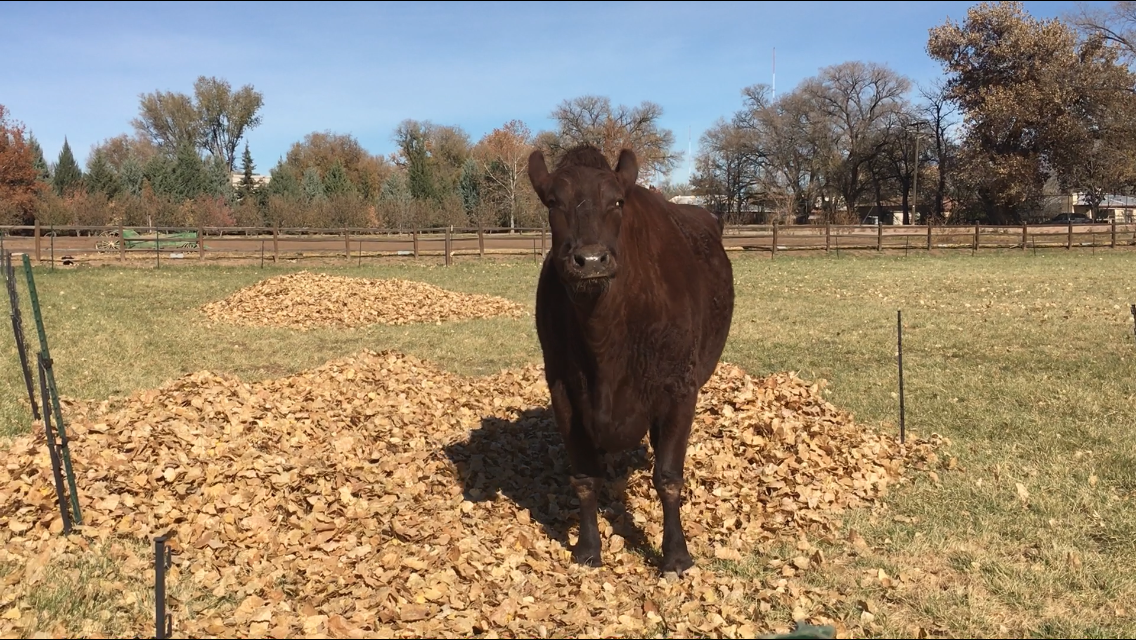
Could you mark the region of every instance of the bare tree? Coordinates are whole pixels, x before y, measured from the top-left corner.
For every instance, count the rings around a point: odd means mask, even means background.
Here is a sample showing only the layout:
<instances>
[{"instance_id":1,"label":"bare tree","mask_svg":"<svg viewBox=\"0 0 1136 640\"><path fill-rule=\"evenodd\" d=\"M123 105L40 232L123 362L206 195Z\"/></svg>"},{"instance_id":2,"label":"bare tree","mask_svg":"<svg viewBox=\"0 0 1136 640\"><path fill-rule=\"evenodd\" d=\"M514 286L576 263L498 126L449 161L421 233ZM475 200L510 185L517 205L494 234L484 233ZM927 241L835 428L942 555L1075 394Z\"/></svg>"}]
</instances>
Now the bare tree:
<instances>
[{"instance_id":1,"label":"bare tree","mask_svg":"<svg viewBox=\"0 0 1136 640\"><path fill-rule=\"evenodd\" d=\"M613 108L608 97L587 95L562 102L553 112L551 117L557 121L557 132L541 138L555 160L568 148L585 143L597 146L614 166L622 147L635 150L641 169L640 176L645 179L652 173L667 174L678 164L683 154L674 150L674 133L662 128L658 124L663 112L661 105L646 101L632 108L622 105Z\"/></svg>"},{"instance_id":2,"label":"bare tree","mask_svg":"<svg viewBox=\"0 0 1136 640\"><path fill-rule=\"evenodd\" d=\"M817 200L821 201L826 216L830 221L834 213L834 198L828 196L831 189L827 169L835 164L836 149L828 119L811 97L799 89L781 96L774 104L762 107L760 102L749 96L749 108L756 109L754 117L766 142L767 154L764 190L767 194L788 194L780 198L780 202L787 202L793 217L806 220Z\"/></svg>"},{"instance_id":3,"label":"bare tree","mask_svg":"<svg viewBox=\"0 0 1136 640\"><path fill-rule=\"evenodd\" d=\"M1107 8L1087 6L1081 3L1077 10L1066 17L1066 20L1072 24L1084 35L1098 35L1107 41L1116 45L1123 53L1124 60L1130 65L1136 61L1136 2L1128 1L1117 1Z\"/></svg>"},{"instance_id":4,"label":"bare tree","mask_svg":"<svg viewBox=\"0 0 1136 640\"><path fill-rule=\"evenodd\" d=\"M885 65L852 61L824 68L818 77L806 80L802 87L803 92L817 103L820 111L830 119L837 154L835 165L831 167L832 178L850 213L855 211L859 199L869 182L867 167L883 148L886 138L878 135L887 120L902 108L903 98L910 88L910 81Z\"/></svg>"},{"instance_id":5,"label":"bare tree","mask_svg":"<svg viewBox=\"0 0 1136 640\"><path fill-rule=\"evenodd\" d=\"M201 145L215 157L223 161L228 171L232 172L235 165L237 148L246 131L258 127L263 118L257 114L263 105L263 96L250 85L245 85L234 93L229 82L212 77L200 76L194 86L198 117L200 121Z\"/></svg>"},{"instance_id":6,"label":"bare tree","mask_svg":"<svg viewBox=\"0 0 1136 640\"><path fill-rule=\"evenodd\" d=\"M170 155L175 155L181 146L204 150L223 162L228 171L232 172L236 159L236 150L244 134L262 122L258 113L263 105L263 97L249 84L234 93L227 81L201 75L194 84L194 97L181 93L158 91L140 96L139 116L131 122L137 132Z\"/></svg>"},{"instance_id":7,"label":"bare tree","mask_svg":"<svg viewBox=\"0 0 1136 640\"><path fill-rule=\"evenodd\" d=\"M931 157L936 169L936 181L932 214L935 220L940 222L946 219L945 202L949 182L955 171L955 160L958 145L954 139L953 132L958 123L958 112L955 103L950 99L946 80L941 79L919 89L924 102L921 111L922 120L927 123L930 130L932 148Z\"/></svg>"}]
</instances>

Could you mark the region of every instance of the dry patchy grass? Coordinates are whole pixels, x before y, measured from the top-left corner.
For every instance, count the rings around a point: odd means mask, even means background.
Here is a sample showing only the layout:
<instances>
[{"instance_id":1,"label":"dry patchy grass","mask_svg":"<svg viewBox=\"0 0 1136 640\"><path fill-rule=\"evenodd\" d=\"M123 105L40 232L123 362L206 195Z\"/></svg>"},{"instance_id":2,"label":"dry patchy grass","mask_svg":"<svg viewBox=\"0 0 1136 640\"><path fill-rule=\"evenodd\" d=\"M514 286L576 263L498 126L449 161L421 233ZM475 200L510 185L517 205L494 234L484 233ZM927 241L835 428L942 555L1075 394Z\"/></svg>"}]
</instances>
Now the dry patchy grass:
<instances>
[{"instance_id":1,"label":"dry patchy grass","mask_svg":"<svg viewBox=\"0 0 1136 640\"><path fill-rule=\"evenodd\" d=\"M825 564L803 572L814 587L843 594L827 613L858 634L887 635L1115 637L1128 635L1136 605L1133 494L1136 489L1136 445L1127 433L1136 421L1135 349L1128 304L1136 300L1131 253L1051 253L889 257L780 257L733 255L739 300L725 358L757 376L787 370L830 381L829 401L854 413L858 421L886 430L896 429L895 310L904 309L908 428L913 435L944 434L954 443L935 472L890 492L883 506L851 512L841 536L812 542L825 552ZM206 369L253 380L284 376L366 348L403 350L462 374L481 374L540 360L532 319L497 318L448 326L370 327L349 330L209 329L196 308L286 269L212 267L154 271L106 268L36 273L62 394L97 399L157 386L185 373ZM458 291L497 295L531 306L538 272L534 262L468 263L449 268L402 265L320 269L332 274L415 279ZM29 427L10 338L1 346L0 428L12 435ZM773 578L799 551L789 547L720 566L743 576Z\"/></svg>"}]
</instances>

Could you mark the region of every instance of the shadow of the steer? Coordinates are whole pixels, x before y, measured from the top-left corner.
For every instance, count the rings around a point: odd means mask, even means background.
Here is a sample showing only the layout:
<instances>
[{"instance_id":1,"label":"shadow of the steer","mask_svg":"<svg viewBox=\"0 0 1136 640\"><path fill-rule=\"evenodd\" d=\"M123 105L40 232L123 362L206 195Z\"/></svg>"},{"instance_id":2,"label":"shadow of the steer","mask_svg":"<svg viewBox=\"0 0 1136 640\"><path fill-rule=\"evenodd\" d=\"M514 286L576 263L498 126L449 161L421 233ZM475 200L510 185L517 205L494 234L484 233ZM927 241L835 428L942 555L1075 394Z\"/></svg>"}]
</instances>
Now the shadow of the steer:
<instances>
[{"instance_id":1,"label":"shadow of the steer","mask_svg":"<svg viewBox=\"0 0 1136 640\"><path fill-rule=\"evenodd\" d=\"M570 546L568 531L579 523L579 500L569 484L570 470L566 452L549 407L542 407L521 411L513 421L486 416L478 429L472 431L468 440L445 446L445 453L455 466L467 500L478 502L493 501L498 493L529 512L533 520L541 524L546 534L566 547ZM625 538L627 547L639 553L649 562L657 565L660 555L625 507L628 476L634 471L651 468L652 460L645 443L637 448L623 453L605 455L607 472L600 497L600 512L612 526L612 532ZM647 474L639 480L649 482Z\"/></svg>"}]
</instances>

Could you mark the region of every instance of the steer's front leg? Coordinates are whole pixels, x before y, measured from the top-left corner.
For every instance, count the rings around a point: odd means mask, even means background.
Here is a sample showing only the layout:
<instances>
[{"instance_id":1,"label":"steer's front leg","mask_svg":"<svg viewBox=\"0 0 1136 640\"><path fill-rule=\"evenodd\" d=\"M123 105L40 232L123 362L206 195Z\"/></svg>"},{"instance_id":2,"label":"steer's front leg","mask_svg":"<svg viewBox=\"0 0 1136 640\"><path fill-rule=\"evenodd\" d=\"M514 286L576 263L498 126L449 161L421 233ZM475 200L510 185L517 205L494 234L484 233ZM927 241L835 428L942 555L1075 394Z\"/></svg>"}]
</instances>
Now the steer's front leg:
<instances>
[{"instance_id":1,"label":"steer's front leg","mask_svg":"<svg viewBox=\"0 0 1136 640\"><path fill-rule=\"evenodd\" d=\"M580 505L579 520L579 538L572 551L573 561L583 565L597 567L602 566L601 543L598 525L598 495L602 485L603 468L600 457L584 428L581 413L573 406L565 385L561 382L549 384L555 418L568 454L571 473L570 482L578 497Z\"/></svg>"},{"instance_id":2,"label":"steer's front leg","mask_svg":"<svg viewBox=\"0 0 1136 640\"><path fill-rule=\"evenodd\" d=\"M579 530L579 538L573 550L573 560L580 564L595 567L602 566L601 543L598 525L598 495L602 485L602 468L600 456L582 429L573 428L568 440L567 447L573 474L570 481L578 496L580 505Z\"/></svg>"},{"instance_id":3,"label":"steer's front leg","mask_svg":"<svg viewBox=\"0 0 1136 640\"><path fill-rule=\"evenodd\" d=\"M674 572L681 575L695 564L688 551L680 516L680 508L684 486L684 466L687 446L696 404L696 397L679 399L660 425L657 438L652 438L655 451L655 464L653 476L653 483L662 503L663 517L662 561L660 569L662 573Z\"/></svg>"}]
</instances>

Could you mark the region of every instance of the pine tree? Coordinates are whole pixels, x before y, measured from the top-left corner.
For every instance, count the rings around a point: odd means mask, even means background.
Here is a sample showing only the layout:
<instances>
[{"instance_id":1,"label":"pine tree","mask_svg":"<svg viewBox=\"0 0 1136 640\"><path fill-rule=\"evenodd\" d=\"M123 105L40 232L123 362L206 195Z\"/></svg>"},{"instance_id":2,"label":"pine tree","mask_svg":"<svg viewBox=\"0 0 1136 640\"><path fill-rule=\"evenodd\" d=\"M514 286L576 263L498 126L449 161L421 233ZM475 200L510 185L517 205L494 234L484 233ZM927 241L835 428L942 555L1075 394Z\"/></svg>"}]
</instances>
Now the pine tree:
<instances>
[{"instance_id":1,"label":"pine tree","mask_svg":"<svg viewBox=\"0 0 1136 640\"><path fill-rule=\"evenodd\" d=\"M83 173L76 161L66 137L55 168L52 185L57 195L65 195L81 187L83 179Z\"/></svg>"},{"instance_id":2,"label":"pine tree","mask_svg":"<svg viewBox=\"0 0 1136 640\"><path fill-rule=\"evenodd\" d=\"M134 155L130 155L123 163L118 175L121 191L132 196L141 196L143 188L144 172L142 166Z\"/></svg>"},{"instance_id":3,"label":"pine tree","mask_svg":"<svg viewBox=\"0 0 1136 640\"><path fill-rule=\"evenodd\" d=\"M223 159L216 157L211 157L205 165L206 173L206 188L202 193L221 198L230 203L235 201L236 193L231 180L231 175Z\"/></svg>"},{"instance_id":4,"label":"pine tree","mask_svg":"<svg viewBox=\"0 0 1136 640\"><path fill-rule=\"evenodd\" d=\"M270 176L267 188L267 192L269 196L279 196L289 200L296 200L300 198L302 192L300 184L292 170L285 165L282 160L270 171Z\"/></svg>"},{"instance_id":5,"label":"pine tree","mask_svg":"<svg viewBox=\"0 0 1136 640\"><path fill-rule=\"evenodd\" d=\"M34 135L30 135L28 143L32 153L34 165L38 176L38 180L47 184L51 184L52 180L52 176L50 168L45 159L41 145L38 142Z\"/></svg>"},{"instance_id":6,"label":"pine tree","mask_svg":"<svg viewBox=\"0 0 1136 640\"><path fill-rule=\"evenodd\" d=\"M173 197L179 202L195 198L199 195L210 192L210 179L205 165L195 148L187 144L179 148L170 172L168 186L170 190L167 194Z\"/></svg>"},{"instance_id":7,"label":"pine tree","mask_svg":"<svg viewBox=\"0 0 1136 640\"><path fill-rule=\"evenodd\" d=\"M409 187L412 197L419 200L425 200L433 198L437 195L424 133L414 132L408 136L405 153L406 157Z\"/></svg>"},{"instance_id":8,"label":"pine tree","mask_svg":"<svg viewBox=\"0 0 1136 640\"><path fill-rule=\"evenodd\" d=\"M323 182L316 167L309 167L305 170L301 184L301 188L305 201L309 202L323 201L326 197L326 190Z\"/></svg>"},{"instance_id":9,"label":"pine tree","mask_svg":"<svg viewBox=\"0 0 1136 640\"><path fill-rule=\"evenodd\" d=\"M326 194L330 197L332 196L352 194L357 192L355 186L349 178L340 160L337 159L329 169L324 179L324 186Z\"/></svg>"},{"instance_id":10,"label":"pine tree","mask_svg":"<svg viewBox=\"0 0 1136 640\"><path fill-rule=\"evenodd\" d=\"M146 164L143 169L144 178L149 182L150 188L155 196L171 197L176 190L173 184L173 171L174 161L165 154L155 154Z\"/></svg>"},{"instance_id":11,"label":"pine tree","mask_svg":"<svg viewBox=\"0 0 1136 640\"><path fill-rule=\"evenodd\" d=\"M103 153L100 149L93 154L88 164L88 170L85 183L88 193L93 194L102 193L109 199L115 198L121 190L121 182Z\"/></svg>"},{"instance_id":12,"label":"pine tree","mask_svg":"<svg viewBox=\"0 0 1136 640\"><path fill-rule=\"evenodd\" d=\"M409 188L408 182L404 175L398 171L393 171L384 182L379 197L380 202L400 204L406 204L410 202L413 197Z\"/></svg>"},{"instance_id":13,"label":"pine tree","mask_svg":"<svg viewBox=\"0 0 1136 640\"><path fill-rule=\"evenodd\" d=\"M464 209L469 216L474 211L480 202L480 186L481 176L476 162L472 157L467 159L463 165L459 183L459 189L461 196Z\"/></svg>"},{"instance_id":14,"label":"pine tree","mask_svg":"<svg viewBox=\"0 0 1136 640\"><path fill-rule=\"evenodd\" d=\"M254 178L254 163L247 142L246 142L242 158L242 176L237 189L237 198L242 201L255 193L256 185Z\"/></svg>"}]
</instances>

